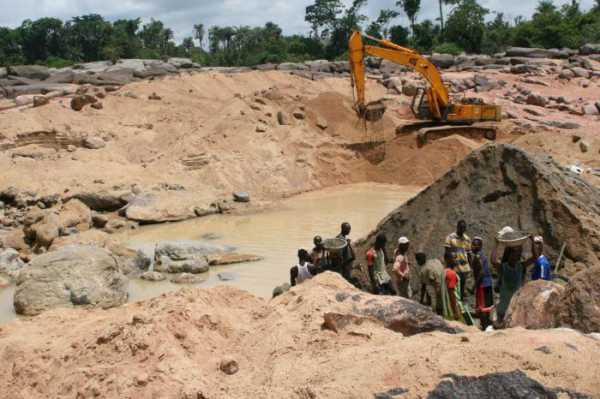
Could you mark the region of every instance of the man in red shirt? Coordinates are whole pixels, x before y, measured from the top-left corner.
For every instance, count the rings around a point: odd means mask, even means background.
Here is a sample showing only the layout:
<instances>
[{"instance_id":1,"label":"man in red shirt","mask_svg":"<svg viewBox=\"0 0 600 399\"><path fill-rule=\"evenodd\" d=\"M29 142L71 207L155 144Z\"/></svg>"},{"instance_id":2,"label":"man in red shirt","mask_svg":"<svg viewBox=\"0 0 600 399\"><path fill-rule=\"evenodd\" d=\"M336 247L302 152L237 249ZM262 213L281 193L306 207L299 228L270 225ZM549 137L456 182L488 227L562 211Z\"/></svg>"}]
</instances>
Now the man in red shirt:
<instances>
[{"instance_id":1,"label":"man in red shirt","mask_svg":"<svg viewBox=\"0 0 600 399\"><path fill-rule=\"evenodd\" d=\"M445 257L446 262L445 277L445 281L448 293L450 305L450 309L449 309L452 313L452 320L461 320L461 313L458 305L456 293L456 289L459 281L459 278L455 270L456 264L456 257L451 254L447 254Z\"/></svg>"}]
</instances>

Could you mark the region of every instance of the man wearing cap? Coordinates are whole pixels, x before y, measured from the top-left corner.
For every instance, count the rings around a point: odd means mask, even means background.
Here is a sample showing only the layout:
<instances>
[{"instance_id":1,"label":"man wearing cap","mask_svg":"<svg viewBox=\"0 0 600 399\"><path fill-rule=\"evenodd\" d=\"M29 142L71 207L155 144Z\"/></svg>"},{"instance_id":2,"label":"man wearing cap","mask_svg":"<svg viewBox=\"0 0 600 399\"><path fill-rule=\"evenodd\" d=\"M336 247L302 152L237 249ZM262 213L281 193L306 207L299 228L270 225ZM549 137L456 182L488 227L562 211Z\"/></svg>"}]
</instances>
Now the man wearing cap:
<instances>
[{"instance_id":1,"label":"man wearing cap","mask_svg":"<svg viewBox=\"0 0 600 399\"><path fill-rule=\"evenodd\" d=\"M399 295L405 298L409 298L410 268L408 257L408 251L410 246L410 242L408 238L403 236L398 239L398 246L395 252L395 259L393 267L395 287Z\"/></svg>"},{"instance_id":2,"label":"man wearing cap","mask_svg":"<svg viewBox=\"0 0 600 399\"><path fill-rule=\"evenodd\" d=\"M464 220L460 220L457 224L456 231L452 233L446 238L445 247L445 257L451 256L452 253L456 258L456 271L458 276L461 280L460 291L460 296L461 300L465 300L466 282L471 271L471 267L469 263L469 259L471 252L471 240L467 234L466 236L467 225Z\"/></svg>"},{"instance_id":3,"label":"man wearing cap","mask_svg":"<svg viewBox=\"0 0 600 399\"><path fill-rule=\"evenodd\" d=\"M540 280L552 281L551 263L543 253L544 246L544 242L543 237L539 236L532 237L532 258L524 262L524 265L527 266L533 264L533 268L531 272L531 281Z\"/></svg>"}]
</instances>

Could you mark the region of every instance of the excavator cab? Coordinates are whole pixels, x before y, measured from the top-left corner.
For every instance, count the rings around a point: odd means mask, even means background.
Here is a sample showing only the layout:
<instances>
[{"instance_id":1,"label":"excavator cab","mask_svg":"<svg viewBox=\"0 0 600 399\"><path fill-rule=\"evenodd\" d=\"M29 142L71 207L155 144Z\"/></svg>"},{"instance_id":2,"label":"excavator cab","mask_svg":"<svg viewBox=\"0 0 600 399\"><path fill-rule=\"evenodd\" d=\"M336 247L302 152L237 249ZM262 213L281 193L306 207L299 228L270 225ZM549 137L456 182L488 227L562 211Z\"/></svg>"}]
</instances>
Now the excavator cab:
<instances>
[{"instance_id":1,"label":"excavator cab","mask_svg":"<svg viewBox=\"0 0 600 399\"><path fill-rule=\"evenodd\" d=\"M426 89L422 88L419 88L416 95L412 98L412 102L410 108L414 116L418 119L423 120L427 120L432 119L433 115L431 114L429 105L428 103Z\"/></svg>"}]
</instances>

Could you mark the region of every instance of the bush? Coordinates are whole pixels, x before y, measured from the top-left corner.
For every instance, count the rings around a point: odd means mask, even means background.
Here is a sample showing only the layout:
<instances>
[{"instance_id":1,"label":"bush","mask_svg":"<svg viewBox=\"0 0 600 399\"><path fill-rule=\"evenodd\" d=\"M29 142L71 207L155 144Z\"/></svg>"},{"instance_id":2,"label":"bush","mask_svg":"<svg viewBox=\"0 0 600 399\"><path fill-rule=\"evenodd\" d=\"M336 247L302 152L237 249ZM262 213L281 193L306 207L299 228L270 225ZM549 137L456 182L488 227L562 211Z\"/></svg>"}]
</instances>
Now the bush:
<instances>
[{"instance_id":1,"label":"bush","mask_svg":"<svg viewBox=\"0 0 600 399\"><path fill-rule=\"evenodd\" d=\"M461 48L461 47L454 43L450 43L446 42L438 45L433 48L433 52L443 54L448 54L456 56L459 55L465 51Z\"/></svg>"},{"instance_id":2,"label":"bush","mask_svg":"<svg viewBox=\"0 0 600 399\"><path fill-rule=\"evenodd\" d=\"M68 60L58 57L50 57L46 60L45 64L50 68L62 68L74 65L74 61L70 60Z\"/></svg>"}]
</instances>

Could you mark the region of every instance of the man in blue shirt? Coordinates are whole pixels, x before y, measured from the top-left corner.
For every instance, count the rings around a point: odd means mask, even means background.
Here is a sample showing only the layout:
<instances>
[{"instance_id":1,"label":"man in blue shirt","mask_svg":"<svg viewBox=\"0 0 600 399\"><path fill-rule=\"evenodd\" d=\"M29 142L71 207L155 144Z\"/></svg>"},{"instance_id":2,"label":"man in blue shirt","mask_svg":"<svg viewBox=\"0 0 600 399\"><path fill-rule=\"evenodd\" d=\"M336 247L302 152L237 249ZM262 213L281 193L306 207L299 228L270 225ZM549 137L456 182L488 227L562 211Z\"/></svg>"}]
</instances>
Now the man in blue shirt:
<instances>
[{"instance_id":1,"label":"man in blue shirt","mask_svg":"<svg viewBox=\"0 0 600 399\"><path fill-rule=\"evenodd\" d=\"M543 254L544 244L543 237L539 236L535 236L532 240L532 258L526 262L527 265L534 264L531 273L531 281L539 280L552 281L552 267L550 262L547 257Z\"/></svg>"}]
</instances>

